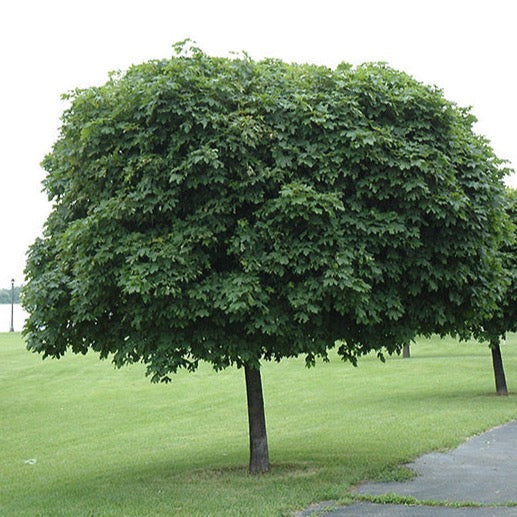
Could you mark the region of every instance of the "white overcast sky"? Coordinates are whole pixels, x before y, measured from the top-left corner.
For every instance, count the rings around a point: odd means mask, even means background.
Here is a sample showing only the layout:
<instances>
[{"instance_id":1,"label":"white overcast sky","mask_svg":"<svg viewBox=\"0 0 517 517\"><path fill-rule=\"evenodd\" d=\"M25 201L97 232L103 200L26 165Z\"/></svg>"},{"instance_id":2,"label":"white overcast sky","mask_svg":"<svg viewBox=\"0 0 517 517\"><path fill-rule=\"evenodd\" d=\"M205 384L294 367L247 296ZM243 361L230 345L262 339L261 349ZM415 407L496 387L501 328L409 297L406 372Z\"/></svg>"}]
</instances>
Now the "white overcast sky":
<instances>
[{"instance_id":1,"label":"white overcast sky","mask_svg":"<svg viewBox=\"0 0 517 517\"><path fill-rule=\"evenodd\" d=\"M9 287L11 278L22 283L26 249L40 233L50 207L41 189L43 174L39 164L56 139L64 104L60 99L61 94L71 89L105 83L109 72L151 59L172 56L172 43L191 37L206 53L225 56L232 51L247 51L253 58L274 57L288 61L317 63L333 67L341 61L357 64L367 61L384 61L415 76L419 81L440 86L448 98L463 106L471 106L479 121L475 130L490 139L498 156L507 160L517 170L517 66L517 2L513 0L292 0L228 1L174 0L19 0L1 3L0 8L0 53L1 61L0 92L1 113L0 124L0 287ZM517 176L513 175L506 182L517 188Z\"/></svg>"}]
</instances>

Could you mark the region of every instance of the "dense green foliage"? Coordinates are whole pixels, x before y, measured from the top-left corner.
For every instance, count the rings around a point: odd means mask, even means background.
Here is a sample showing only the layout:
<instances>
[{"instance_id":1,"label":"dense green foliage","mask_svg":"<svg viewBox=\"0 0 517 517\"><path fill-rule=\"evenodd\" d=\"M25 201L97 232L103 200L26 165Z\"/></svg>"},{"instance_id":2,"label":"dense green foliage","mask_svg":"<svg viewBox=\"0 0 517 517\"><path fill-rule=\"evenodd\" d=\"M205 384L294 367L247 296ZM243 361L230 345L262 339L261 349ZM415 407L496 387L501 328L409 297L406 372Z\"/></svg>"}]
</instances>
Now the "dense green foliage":
<instances>
[{"instance_id":1,"label":"dense green foliage","mask_svg":"<svg viewBox=\"0 0 517 517\"><path fill-rule=\"evenodd\" d=\"M338 354L351 361L370 350L394 352L418 334L466 333L478 319L488 317L500 294L501 261L497 251L504 228L502 169L486 140L472 133L473 115L443 98L442 93L382 64L329 68L267 60L212 58L195 48L185 55L132 67L127 73L112 76L105 85L71 92L60 136L43 165L49 174L44 185L54 205L43 235L30 249L23 303L30 315L25 328L29 349L59 358L68 348L84 354L90 348L113 358L117 366L142 360L154 380L165 380L180 367L195 369L201 358L220 368L303 354L310 365L339 341Z\"/></svg>"},{"instance_id":2,"label":"dense green foliage","mask_svg":"<svg viewBox=\"0 0 517 517\"><path fill-rule=\"evenodd\" d=\"M246 476L246 423L242 373L231 368L217 374L205 363L194 373L179 372L171 385L152 385L143 378L144 368L136 364L119 371L94 356L66 356L59 361L45 362L25 351L19 334L0 333L0 399L2 410L0 421L0 474L0 515L8 517L143 516L149 517L286 516L317 501L347 498L349 487L367 478L391 479L400 471L395 467L424 453L457 445L467 437L517 417L517 395L497 399L493 394L493 380L486 364L490 354L485 344L455 342L450 339L416 340L411 361L389 357L384 365L373 356L363 357L358 368L344 368L333 352L329 362L307 371L301 358L263 365L270 445L273 453L273 470L268 476ZM506 368L511 378L517 378L517 334L509 334L506 356ZM23 463L34 458L35 464Z\"/></svg>"},{"instance_id":3,"label":"dense green foliage","mask_svg":"<svg viewBox=\"0 0 517 517\"><path fill-rule=\"evenodd\" d=\"M11 288L7 289L0 289L0 304L10 304L14 299L14 303L19 304L20 302L20 298L21 286L15 286L14 289L14 294Z\"/></svg>"}]
</instances>

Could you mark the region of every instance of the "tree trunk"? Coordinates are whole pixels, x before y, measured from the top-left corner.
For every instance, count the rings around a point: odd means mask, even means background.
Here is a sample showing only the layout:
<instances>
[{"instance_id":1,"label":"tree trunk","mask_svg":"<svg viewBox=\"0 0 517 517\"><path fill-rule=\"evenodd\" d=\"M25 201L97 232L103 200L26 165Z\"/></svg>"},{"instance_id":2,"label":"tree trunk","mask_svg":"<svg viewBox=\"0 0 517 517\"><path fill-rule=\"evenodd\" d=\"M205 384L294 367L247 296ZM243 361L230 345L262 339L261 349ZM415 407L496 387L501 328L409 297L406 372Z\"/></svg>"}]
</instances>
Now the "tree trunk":
<instances>
[{"instance_id":1,"label":"tree trunk","mask_svg":"<svg viewBox=\"0 0 517 517\"><path fill-rule=\"evenodd\" d=\"M268 472L270 468L266 429L266 425L263 398L260 370L247 365L245 365L245 375L247 396L249 429L250 447L250 453L249 472L252 474L258 474Z\"/></svg>"},{"instance_id":2,"label":"tree trunk","mask_svg":"<svg viewBox=\"0 0 517 517\"><path fill-rule=\"evenodd\" d=\"M403 358L410 358L410 345L408 344L404 345L403 346Z\"/></svg>"},{"instance_id":3,"label":"tree trunk","mask_svg":"<svg viewBox=\"0 0 517 517\"><path fill-rule=\"evenodd\" d=\"M495 377L496 389L497 395L508 395L504 369L500 347L499 339L495 339L490 341L490 345L492 356L493 366Z\"/></svg>"}]
</instances>

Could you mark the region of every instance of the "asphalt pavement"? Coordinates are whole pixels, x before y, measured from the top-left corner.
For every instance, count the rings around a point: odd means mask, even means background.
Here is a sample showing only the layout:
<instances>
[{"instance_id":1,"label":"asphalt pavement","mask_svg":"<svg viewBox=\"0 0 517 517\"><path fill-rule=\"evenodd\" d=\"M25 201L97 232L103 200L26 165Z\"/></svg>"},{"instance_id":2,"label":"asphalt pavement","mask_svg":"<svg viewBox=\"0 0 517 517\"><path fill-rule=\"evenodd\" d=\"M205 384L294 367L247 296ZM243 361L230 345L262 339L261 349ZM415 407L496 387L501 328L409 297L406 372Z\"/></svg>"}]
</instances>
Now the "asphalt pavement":
<instances>
[{"instance_id":1,"label":"asphalt pavement","mask_svg":"<svg viewBox=\"0 0 517 517\"><path fill-rule=\"evenodd\" d=\"M412 506L363 502L357 503L347 506L337 507L331 503L316 505L298 514L301 517L315 516L336 517L460 517L517 517L517 506L501 506L506 505L517 504L517 421L513 421L470 439L455 449L444 453L437 452L424 455L408 465L417 475L413 480L401 482L379 483L365 483L355 488L354 493L376 496L391 494L415 498L419 501L442 502L441 506ZM482 507L465 506L458 508L445 505L456 503L478 503L486 506Z\"/></svg>"}]
</instances>

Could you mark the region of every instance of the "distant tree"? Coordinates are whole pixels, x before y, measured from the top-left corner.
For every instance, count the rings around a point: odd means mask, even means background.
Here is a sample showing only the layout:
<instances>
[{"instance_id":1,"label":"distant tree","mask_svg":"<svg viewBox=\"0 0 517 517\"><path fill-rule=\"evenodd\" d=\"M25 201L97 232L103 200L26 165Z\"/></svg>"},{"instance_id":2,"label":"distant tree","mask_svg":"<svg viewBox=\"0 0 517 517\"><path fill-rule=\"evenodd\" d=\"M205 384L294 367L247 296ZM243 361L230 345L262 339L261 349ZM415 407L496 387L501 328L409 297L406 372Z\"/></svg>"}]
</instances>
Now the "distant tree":
<instances>
[{"instance_id":1,"label":"distant tree","mask_svg":"<svg viewBox=\"0 0 517 517\"><path fill-rule=\"evenodd\" d=\"M506 288L501 294L497 310L489 320L484 322L481 328L477 333L477 337L488 340L490 345L497 395L508 395L508 391L500 344L507 332L517 332L517 237L516 233L517 225L517 190L508 188L508 202L506 210L510 217L512 224L501 249L503 256L503 263L507 278Z\"/></svg>"},{"instance_id":2,"label":"distant tree","mask_svg":"<svg viewBox=\"0 0 517 517\"><path fill-rule=\"evenodd\" d=\"M11 295L10 290L4 289L0 289L0 304L4 304L11 303Z\"/></svg>"},{"instance_id":3,"label":"distant tree","mask_svg":"<svg viewBox=\"0 0 517 517\"><path fill-rule=\"evenodd\" d=\"M195 370L201 360L212 364L216 370L235 365L245 371L250 432L250 472L256 473L270 470L260 371L261 361L304 355L309 366L336 346L340 357L355 364L358 357L371 351L394 353L418 334L469 334L472 320L488 316L496 304L502 268L497 251L503 224L503 170L486 140L472 133L473 115L444 99L440 91L379 63L353 68L345 63L332 70L321 66L286 64L278 60L254 61L248 58L216 58L179 46L176 58L137 65L122 75L113 75L105 85L71 92L58 141L42 164L48 173L44 185L54 205L43 234L30 248L23 302L30 315L24 328L29 349L50 358L93 350L121 365L142 361L153 381L166 381L180 368Z\"/></svg>"},{"instance_id":4,"label":"distant tree","mask_svg":"<svg viewBox=\"0 0 517 517\"><path fill-rule=\"evenodd\" d=\"M21 287L19 286L14 286L14 293L13 293L12 292L11 288L5 289L0 289L0 304L11 304L12 300L12 293L13 295L14 294L14 301L15 305L20 303L20 299Z\"/></svg>"}]
</instances>

